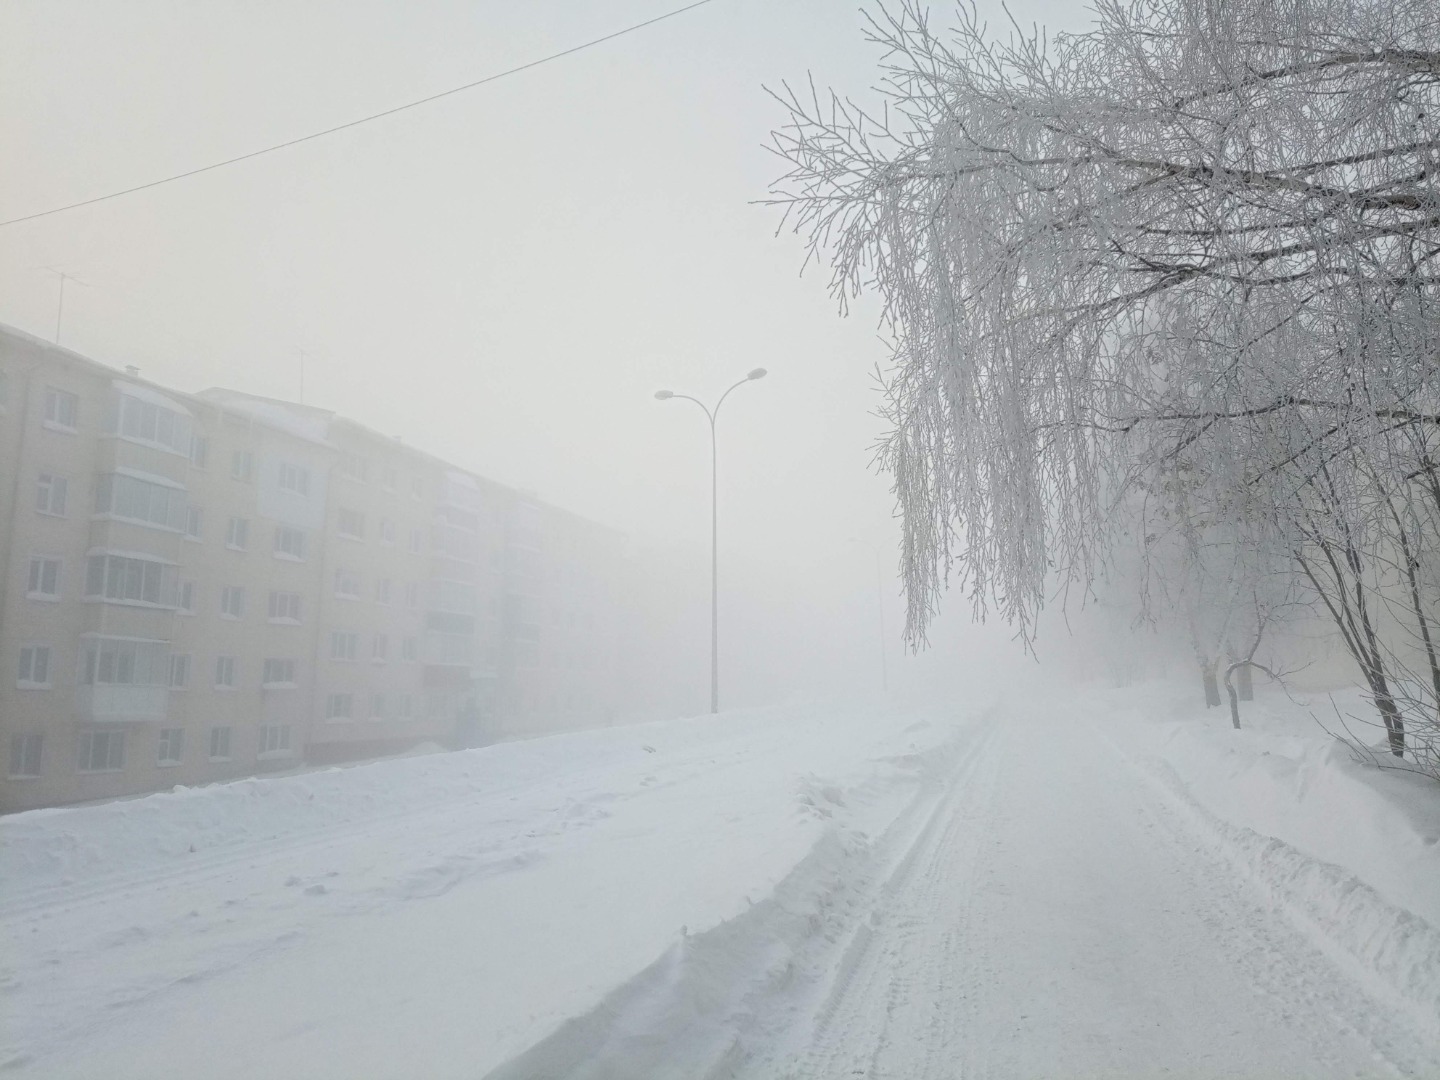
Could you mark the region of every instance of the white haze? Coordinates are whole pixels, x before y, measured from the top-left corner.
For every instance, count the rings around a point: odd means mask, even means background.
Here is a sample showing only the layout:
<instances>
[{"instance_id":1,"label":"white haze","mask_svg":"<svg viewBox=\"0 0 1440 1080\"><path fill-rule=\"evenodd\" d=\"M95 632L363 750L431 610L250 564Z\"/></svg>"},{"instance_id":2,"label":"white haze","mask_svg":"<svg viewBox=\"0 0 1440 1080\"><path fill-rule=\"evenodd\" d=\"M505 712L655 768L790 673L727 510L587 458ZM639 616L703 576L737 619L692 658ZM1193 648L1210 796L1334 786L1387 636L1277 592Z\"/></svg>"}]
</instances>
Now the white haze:
<instances>
[{"instance_id":1,"label":"white haze","mask_svg":"<svg viewBox=\"0 0 1440 1080\"><path fill-rule=\"evenodd\" d=\"M752 704L815 691L879 687L874 546L881 547L892 680L905 681L890 482L870 469L870 445L882 431L871 372L887 356L870 303L839 319L821 267L801 277L802 247L758 201L783 165L762 143L783 112L761 90L782 80L861 88L875 83L877 57L852 3L721 0L672 20L460 95L252 162L0 231L0 319L48 339L54 334L58 280L45 266L79 278L67 286L61 344L185 391L216 385L287 399L304 398L627 533L646 549L668 551L689 615L648 670L672 710L700 710L708 699L708 444L698 409L651 397L664 386L710 399L757 364L771 375L730 398L721 421L722 688L727 704ZM12 166L0 170L0 219L45 209L243 153L515 66L669 10L653 2L573 3L71 3L43 0L0 7L0 141ZM983 655L1023 662L1004 627L972 633L959 603L943 650L920 667L961 673ZM1070 4L1024 4L1013 11L1056 28L1084 19Z\"/></svg>"}]
</instances>

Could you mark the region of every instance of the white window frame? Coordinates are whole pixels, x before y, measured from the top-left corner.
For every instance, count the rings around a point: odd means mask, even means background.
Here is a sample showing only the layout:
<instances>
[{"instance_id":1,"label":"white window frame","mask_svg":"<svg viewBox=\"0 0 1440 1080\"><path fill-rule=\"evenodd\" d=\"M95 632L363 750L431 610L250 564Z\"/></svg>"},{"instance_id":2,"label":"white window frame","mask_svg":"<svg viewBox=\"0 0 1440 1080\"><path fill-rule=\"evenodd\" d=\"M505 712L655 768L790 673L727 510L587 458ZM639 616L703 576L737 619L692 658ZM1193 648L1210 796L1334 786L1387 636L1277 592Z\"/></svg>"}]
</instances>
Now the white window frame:
<instances>
[{"instance_id":1,"label":"white window frame","mask_svg":"<svg viewBox=\"0 0 1440 1080\"><path fill-rule=\"evenodd\" d=\"M109 604L175 610L178 603L178 584L176 564L157 558L103 551L87 556L84 597L89 602L101 602ZM152 569L156 579L153 599L146 597L146 576ZM139 579L133 581L131 572L137 564ZM138 585L139 595L129 595L133 585ZM96 560L102 560L97 575Z\"/></svg>"},{"instance_id":2,"label":"white window frame","mask_svg":"<svg viewBox=\"0 0 1440 1080\"><path fill-rule=\"evenodd\" d=\"M45 389L43 428L69 434L78 434L79 395L73 392L47 385ZM68 406L69 419L62 415L68 410L61 406Z\"/></svg>"},{"instance_id":3,"label":"white window frame","mask_svg":"<svg viewBox=\"0 0 1440 1080\"><path fill-rule=\"evenodd\" d=\"M183 764L184 738L185 730L181 727L159 728L157 743L157 767L174 767Z\"/></svg>"},{"instance_id":4,"label":"white window frame","mask_svg":"<svg viewBox=\"0 0 1440 1080\"><path fill-rule=\"evenodd\" d=\"M42 472L37 475L35 506L36 512L48 516L62 518L66 517L68 490L68 478L52 472Z\"/></svg>"},{"instance_id":5,"label":"white window frame","mask_svg":"<svg viewBox=\"0 0 1440 1080\"><path fill-rule=\"evenodd\" d=\"M307 498L310 493L310 472L307 467L288 461L281 461L278 467L277 485L281 491Z\"/></svg>"},{"instance_id":6,"label":"white window frame","mask_svg":"<svg viewBox=\"0 0 1440 1080\"><path fill-rule=\"evenodd\" d=\"M59 557L39 554L30 556L29 563L26 597L30 599L54 603L61 600L60 585L63 562ZM50 589L46 589L46 569L49 569ZM37 580L37 566L39 571Z\"/></svg>"},{"instance_id":7,"label":"white window frame","mask_svg":"<svg viewBox=\"0 0 1440 1080\"><path fill-rule=\"evenodd\" d=\"M330 723L342 723L354 721L354 696L352 692L339 691L327 694L325 706L325 722Z\"/></svg>"},{"instance_id":8,"label":"white window frame","mask_svg":"<svg viewBox=\"0 0 1440 1080\"><path fill-rule=\"evenodd\" d=\"M354 541L363 542L365 538L366 516L363 512L349 508L343 507L337 509L336 522L336 534L341 538Z\"/></svg>"},{"instance_id":9,"label":"white window frame","mask_svg":"<svg viewBox=\"0 0 1440 1080\"><path fill-rule=\"evenodd\" d=\"M204 513L203 508L187 504L186 511L186 518L183 530L184 539L193 542L201 542L203 538L203 527Z\"/></svg>"},{"instance_id":10,"label":"white window frame","mask_svg":"<svg viewBox=\"0 0 1440 1080\"><path fill-rule=\"evenodd\" d=\"M171 690L176 691L187 689L190 683L190 678L192 663L192 653L172 653L170 657L169 684Z\"/></svg>"},{"instance_id":11,"label":"white window frame","mask_svg":"<svg viewBox=\"0 0 1440 1080\"><path fill-rule=\"evenodd\" d=\"M28 641L22 643L19 650L16 683L17 689L34 690L53 690L54 668L54 649L52 643ZM34 678L38 674L42 678Z\"/></svg>"},{"instance_id":12,"label":"white window frame","mask_svg":"<svg viewBox=\"0 0 1440 1080\"><path fill-rule=\"evenodd\" d=\"M308 546L307 535L303 529L281 525L275 528L273 544L274 557L282 560L300 562L305 560Z\"/></svg>"},{"instance_id":13,"label":"white window frame","mask_svg":"<svg viewBox=\"0 0 1440 1080\"><path fill-rule=\"evenodd\" d=\"M350 631L332 630L330 638L330 658L335 661L348 662L356 662L358 658L358 648L359 636L358 632Z\"/></svg>"},{"instance_id":14,"label":"white window frame","mask_svg":"<svg viewBox=\"0 0 1440 1080\"><path fill-rule=\"evenodd\" d=\"M218 691L232 692L238 690L238 658L233 655L217 655L215 659L214 676L214 688Z\"/></svg>"},{"instance_id":15,"label":"white window frame","mask_svg":"<svg viewBox=\"0 0 1440 1080\"><path fill-rule=\"evenodd\" d=\"M262 669L262 689L295 689L298 685L296 678L298 661L293 658L278 657L268 657L263 660Z\"/></svg>"},{"instance_id":16,"label":"white window frame","mask_svg":"<svg viewBox=\"0 0 1440 1080\"><path fill-rule=\"evenodd\" d=\"M203 469L207 468L208 460L208 438L203 435L198 435L192 432L190 436L189 454L188 454L191 465L196 468Z\"/></svg>"},{"instance_id":17,"label":"white window frame","mask_svg":"<svg viewBox=\"0 0 1440 1080\"><path fill-rule=\"evenodd\" d=\"M250 518L231 516L228 520L225 546L230 550L247 551L249 547L249 534Z\"/></svg>"},{"instance_id":18,"label":"white window frame","mask_svg":"<svg viewBox=\"0 0 1440 1080\"><path fill-rule=\"evenodd\" d=\"M335 572L334 589L334 596L341 599L354 600L363 600L363 577L359 571L345 567L338 567Z\"/></svg>"},{"instance_id":19,"label":"white window frame","mask_svg":"<svg viewBox=\"0 0 1440 1080\"><path fill-rule=\"evenodd\" d=\"M44 736L42 732L16 732L11 734L9 745L9 760L7 766L7 778L12 780L31 779L37 778L42 774L43 764Z\"/></svg>"},{"instance_id":20,"label":"white window frame","mask_svg":"<svg viewBox=\"0 0 1440 1080\"><path fill-rule=\"evenodd\" d=\"M231 760L232 728L228 725L218 725L210 728L209 749L208 760L215 762ZM221 731L225 734L220 736Z\"/></svg>"},{"instance_id":21,"label":"white window frame","mask_svg":"<svg viewBox=\"0 0 1440 1080\"><path fill-rule=\"evenodd\" d=\"M125 731L108 730L110 731L85 731L80 733L79 752L77 756L77 771L85 773L119 772L125 769ZM94 766L96 741L103 741L105 748L104 763L98 767Z\"/></svg>"},{"instance_id":22,"label":"white window frame","mask_svg":"<svg viewBox=\"0 0 1440 1080\"><path fill-rule=\"evenodd\" d=\"M185 489L178 485L124 472L104 472L98 476L95 489L94 513L97 520L116 520L173 533L185 533L187 504ZM158 518L153 515L157 509L161 512Z\"/></svg>"},{"instance_id":23,"label":"white window frame","mask_svg":"<svg viewBox=\"0 0 1440 1080\"><path fill-rule=\"evenodd\" d=\"M302 620L302 594L296 591L282 590L270 590L267 608L267 618L270 623L288 625L299 625ZM289 612L293 607L293 615Z\"/></svg>"},{"instance_id":24,"label":"white window frame","mask_svg":"<svg viewBox=\"0 0 1440 1080\"><path fill-rule=\"evenodd\" d=\"M375 633L372 639L371 664L386 664L389 659L388 645L389 639L385 633Z\"/></svg>"},{"instance_id":25,"label":"white window frame","mask_svg":"<svg viewBox=\"0 0 1440 1080\"><path fill-rule=\"evenodd\" d=\"M294 756L291 748L290 725L282 724L265 724L258 728L258 747L257 758L262 760Z\"/></svg>"},{"instance_id":26,"label":"white window frame","mask_svg":"<svg viewBox=\"0 0 1440 1080\"><path fill-rule=\"evenodd\" d=\"M253 483L255 470L254 456L252 450L238 449L232 452L231 467L231 478L236 481L246 483Z\"/></svg>"},{"instance_id":27,"label":"white window frame","mask_svg":"<svg viewBox=\"0 0 1440 1080\"><path fill-rule=\"evenodd\" d=\"M244 586L232 585L223 585L221 594L219 614L221 618L229 620L239 620L244 618L246 603L246 590Z\"/></svg>"}]
</instances>

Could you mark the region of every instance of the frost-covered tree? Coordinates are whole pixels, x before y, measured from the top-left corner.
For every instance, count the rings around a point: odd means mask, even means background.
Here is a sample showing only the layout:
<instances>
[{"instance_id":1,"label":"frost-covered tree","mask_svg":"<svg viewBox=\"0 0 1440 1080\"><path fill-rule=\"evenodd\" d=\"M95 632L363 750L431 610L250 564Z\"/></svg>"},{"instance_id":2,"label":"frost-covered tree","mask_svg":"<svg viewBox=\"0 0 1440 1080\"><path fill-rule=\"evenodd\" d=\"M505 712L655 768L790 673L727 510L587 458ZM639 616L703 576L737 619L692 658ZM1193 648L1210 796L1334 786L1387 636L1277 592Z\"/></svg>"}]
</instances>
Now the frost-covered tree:
<instances>
[{"instance_id":1,"label":"frost-covered tree","mask_svg":"<svg viewBox=\"0 0 1440 1080\"><path fill-rule=\"evenodd\" d=\"M904 519L902 567L909 603L908 635L917 643L951 579L960 581L980 614L994 607L1028 634L1054 580L1088 587L1107 560L1133 489L1179 469L1205 476L1214 512L1261 524L1302 571L1356 659L1398 755L1404 751L1404 723L1386 663L1379 607L1390 607L1391 569L1410 559L1420 584L1403 633L1434 632L1435 514L1422 507L1440 452L1440 329L1435 302L1440 250L1440 10L1432 0L1101 0L1093 29L1078 36L990 35L970 8L940 33L917 3L877 13L870 33L885 50L882 108L868 110L838 96L779 94L790 115L775 144L791 167L773 192L790 222L833 267L832 287L842 303L865 288L878 294L896 348L885 400L892 431L882 448Z\"/></svg>"}]
</instances>

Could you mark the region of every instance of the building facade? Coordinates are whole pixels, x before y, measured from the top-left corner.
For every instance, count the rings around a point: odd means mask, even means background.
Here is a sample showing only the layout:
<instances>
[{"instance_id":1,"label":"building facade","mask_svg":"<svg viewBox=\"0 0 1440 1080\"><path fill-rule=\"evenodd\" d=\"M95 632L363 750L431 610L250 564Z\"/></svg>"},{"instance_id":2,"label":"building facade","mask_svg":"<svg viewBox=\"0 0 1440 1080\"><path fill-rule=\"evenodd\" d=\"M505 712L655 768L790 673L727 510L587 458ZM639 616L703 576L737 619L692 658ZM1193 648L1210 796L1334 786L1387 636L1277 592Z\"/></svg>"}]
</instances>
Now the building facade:
<instances>
[{"instance_id":1,"label":"building facade","mask_svg":"<svg viewBox=\"0 0 1440 1080\"><path fill-rule=\"evenodd\" d=\"M183 395L0 326L0 742L7 754L0 812L62 804L393 753L427 742L462 745L612 721L622 709L614 606L622 601L623 545L618 535L321 409L222 390Z\"/></svg>"}]
</instances>

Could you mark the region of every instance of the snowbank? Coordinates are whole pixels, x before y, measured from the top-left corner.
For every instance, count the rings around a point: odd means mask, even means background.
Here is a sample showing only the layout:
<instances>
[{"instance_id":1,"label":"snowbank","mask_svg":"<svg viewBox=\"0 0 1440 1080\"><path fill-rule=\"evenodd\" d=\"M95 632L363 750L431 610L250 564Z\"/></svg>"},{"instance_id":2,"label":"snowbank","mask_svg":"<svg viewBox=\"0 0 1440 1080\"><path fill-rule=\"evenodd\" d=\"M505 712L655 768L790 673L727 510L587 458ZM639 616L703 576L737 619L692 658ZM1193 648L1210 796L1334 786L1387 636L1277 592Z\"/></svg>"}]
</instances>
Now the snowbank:
<instances>
[{"instance_id":1,"label":"snowbank","mask_svg":"<svg viewBox=\"0 0 1440 1080\"><path fill-rule=\"evenodd\" d=\"M1258 691L1256 701L1242 704L1242 730L1234 730L1225 709L1209 709L1172 687L1153 686L1107 695L1112 714L1104 718L1104 731L1120 733L1123 751L1195 812L1198 827L1323 949L1377 995L1407 1009L1440 1040L1440 785L1416 773L1374 767L1328 731L1337 707L1328 697L1291 700L1275 688ZM1338 703L1342 712L1360 712L1364 704L1349 699Z\"/></svg>"},{"instance_id":2,"label":"snowbank","mask_svg":"<svg viewBox=\"0 0 1440 1080\"><path fill-rule=\"evenodd\" d=\"M597 1011L642 973L666 970L719 927L738 934L755 911L774 911L776 888L834 887L847 852L862 850L919 800L958 723L935 710L897 714L858 703L847 707L786 708L653 723L278 778L255 779L109 804L29 812L0 820L0 1064L22 1075L105 1077L302 1075L312 1077L414 1076L418 1039L426 1077L482 1075ZM731 973L695 984L699 996L734 983Z\"/></svg>"}]
</instances>

